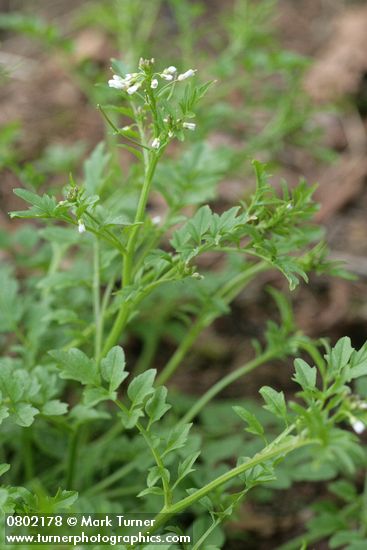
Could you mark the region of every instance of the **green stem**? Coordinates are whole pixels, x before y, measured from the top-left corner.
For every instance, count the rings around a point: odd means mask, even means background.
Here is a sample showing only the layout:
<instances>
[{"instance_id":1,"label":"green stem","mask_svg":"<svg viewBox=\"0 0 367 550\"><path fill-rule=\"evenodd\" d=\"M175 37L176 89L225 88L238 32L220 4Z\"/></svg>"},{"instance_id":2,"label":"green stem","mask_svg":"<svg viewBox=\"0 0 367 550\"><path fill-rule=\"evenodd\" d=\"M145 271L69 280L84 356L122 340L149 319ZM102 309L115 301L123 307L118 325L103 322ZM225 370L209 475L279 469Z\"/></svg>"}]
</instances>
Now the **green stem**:
<instances>
[{"instance_id":1,"label":"green stem","mask_svg":"<svg viewBox=\"0 0 367 550\"><path fill-rule=\"evenodd\" d=\"M68 460L67 464L66 481L66 488L71 491L74 487L74 482L78 450L78 446L80 437L80 428L76 428L70 439L69 445Z\"/></svg>"},{"instance_id":2,"label":"green stem","mask_svg":"<svg viewBox=\"0 0 367 550\"><path fill-rule=\"evenodd\" d=\"M137 422L136 426L140 433L143 437L146 443L149 448L154 459L161 473L162 484L164 493L164 506L166 507L170 505L172 500L172 492L170 488L168 480L167 480L164 472L165 468L161 457L157 451L151 439L149 434L145 428L140 424L142 423ZM127 408L120 400L115 400L115 404L123 411L126 413L129 413Z\"/></svg>"},{"instance_id":3,"label":"green stem","mask_svg":"<svg viewBox=\"0 0 367 550\"><path fill-rule=\"evenodd\" d=\"M32 438L32 433L31 428L26 428L22 430L22 451L25 477L28 482L34 478L34 463L33 459Z\"/></svg>"},{"instance_id":4,"label":"green stem","mask_svg":"<svg viewBox=\"0 0 367 550\"><path fill-rule=\"evenodd\" d=\"M120 480L133 471L135 467L135 462L131 462L124 465L110 475L105 478L86 491L84 495L88 497L99 493L103 491L108 487L114 484L115 482Z\"/></svg>"},{"instance_id":5,"label":"green stem","mask_svg":"<svg viewBox=\"0 0 367 550\"><path fill-rule=\"evenodd\" d=\"M101 337L103 337L104 329L104 324L105 320L106 312L109 302L111 295L115 282L115 275L113 275L107 285L102 297L101 303L100 316L100 327Z\"/></svg>"},{"instance_id":6,"label":"green stem","mask_svg":"<svg viewBox=\"0 0 367 550\"><path fill-rule=\"evenodd\" d=\"M254 276L260 273L269 269L269 264L265 261L261 261L251 265L245 271L240 273L220 289L219 293L219 297L224 298L227 304L233 301L233 300L243 289L251 280Z\"/></svg>"},{"instance_id":7,"label":"green stem","mask_svg":"<svg viewBox=\"0 0 367 550\"><path fill-rule=\"evenodd\" d=\"M124 496L135 495L137 495L141 490L141 485L136 485L134 486L123 487L116 489L110 490L105 493L105 497L109 499L112 499Z\"/></svg>"},{"instance_id":8,"label":"green stem","mask_svg":"<svg viewBox=\"0 0 367 550\"><path fill-rule=\"evenodd\" d=\"M188 508L211 492L235 478L258 465L263 463L272 458L279 456L286 455L295 450L306 445L314 444L318 442L317 440L302 438L301 435L293 438L291 442L284 443L274 447L274 442L269 445L246 462L234 468L208 483L200 489L176 503L170 506L164 506L161 511L156 517L153 528L150 529L150 532L155 531L164 525L170 517L184 511Z\"/></svg>"},{"instance_id":9,"label":"green stem","mask_svg":"<svg viewBox=\"0 0 367 550\"><path fill-rule=\"evenodd\" d=\"M126 300L122 305L111 331L106 340L103 350L103 356L107 354L110 349L117 343L126 324L130 313L129 303ZM143 186L139 201L134 222L139 224L143 221L147 202L153 177L157 163L158 157L154 154L150 161ZM140 225L134 225L131 230L130 236L128 241L126 253L123 263L123 271L122 276L123 286L126 287L131 283L133 262L136 244Z\"/></svg>"},{"instance_id":10,"label":"green stem","mask_svg":"<svg viewBox=\"0 0 367 550\"><path fill-rule=\"evenodd\" d=\"M122 285L125 287L131 283L133 267L133 263L138 235L140 226L144 219L146 207L156 167L159 157L155 152L150 153L143 147L144 171L145 177L136 212L134 222L136 225L133 226L127 244L125 256L123 260L122 279ZM111 348L117 343L128 320L130 310L128 302L124 302L121 307L111 331L106 340L103 350L103 355L106 355ZM145 144L145 138L144 129L139 115L133 105L134 110L142 143Z\"/></svg>"},{"instance_id":11,"label":"green stem","mask_svg":"<svg viewBox=\"0 0 367 550\"><path fill-rule=\"evenodd\" d=\"M158 157L154 152L150 157L146 171L145 178L136 213L134 223L139 224L143 222L152 181L155 171L158 159ZM123 263L123 285L127 286L131 283L132 273L132 265L139 229L139 225L133 225L127 245L125 261Z\"/></svg>"},{"instance_id":12,"label":"green stem","mask_svg":"<svg viewBox=\"0 0 367 550\"><path fill-rule=\"evenodd\" d=\"M126 252L125 248L123 246L113 233L108 229L99 230L101 229L96 230L88 225L87 229L91 232L97 237L102 238L108 242L113 246L118 249L123 256ZM87 216L97 225L97 229L100 225L97 219L90 212L86 211L85 214Z\"/></svg>"},{"instance_id":13,"label":"green stem","mask_svg":"<svg viewBox=\"0 0 367 550\"><path fill-rule=\"evenodd\" d=\"M137 255L136 259L134 263L136 272L138 271L142 265L147 255L150 251L158 246L160 242L162 237L167 231L166 221L159 229L155 228L152 232L151 236L147 238L145 242L141 247Z\"/></svg>"},{"instance_id":14,"label":"green stem","mask_svg":"<svg viewBox=\"0 0 367 550\"><path fill-rule=\"evenodd\" d=\"M201 546L208 537L213 530L218 526L220 522L219 518L217 518L209 527L203 534L193 547L192 550L200 550Z\"/></svg>"},{"instance_id":15,"label":"green stem","mask_svg":"<svg viewBox=\"0 0 367 550\"><path fill-rule=\"evenodd\" d=\"M186 413L179 422L179 426L191 422L205 406L209 402L220 392L241 377L247 374L259 366L270 360L275 359L279 354L274 350L270 350L263 353L249 362L231 372L216 383L203 394Z\"/></svg>"},{"instance_id":16,"label":"green stem","mask_svg":"<svg viewBox=\"0 0 367 550\"><path fill-rule=\"evenodd\" d=\"M94 271L93 276L93 304L95 323L95 337L94 356L96 361L98 362L101 354L102 332L101 314L100 291L100 261L99 242L97 237L94 239L93 252L94 259L93 266Z\"/></svg>"},{"instance_id":17,"label":"green stem","mask_svg":"<svg viewBox=\"0 0 367 550\"><path fill-rule=\"evenodd\" d=\"M157 377L157 385L164 385L167 381L174 373L183 360L187 353L191 348L198 337L206 325L206 318L199 317L189 330L164 368Z\"/></svg>"},{"instance_id":18,"label":"green stem","mask_svg":"<svg viewBox=\"0 0 367 550\"><path fill-rule=\"evenodd\" d=\"M121 334L127 322L129 315L129 309L128 302L124 302L119 312L111 331L106 340L102 352L102 356L105 356L108 352L119 340Z\"/></svg>"},{"instance_id":19,"label":"green stem","mask_svg":"<svg viewBox=\"0 0 367 550\"><path fill-rule=\"evenodd\" d=\"M144 438L148 446L149 447L157 465L161 472L161 476L163 489L164 493L164 506L170 506L172 499L172 492L170 488L169 483L167 479L164 471L165 469L164 464L151 439L149 434L143 427L140 423L137 423L137 427Z\"/></svg>"},{"instance_id":20,"label":"green stem","mask_svg":"<svg viewBox=\"0 0 367 550\"><path fill-rule=\"evenodd\" d=\"M362 497L362 504L360 514L360 530L363 537L365 537L367 533L367 475L365 475L363 492Z\"/></svg>"},{"instance_id":21,"label":"green stem","mask_svg":"<svg viewBox=\"0 0 367 550\"><path fill-rule=\"evenodd\" d=\"M58 268L60 264L65 251L65 247L51 243L52 251L52 255L50 263L47 272L48 277L57 272ZM52 288L48 287L43 289L42 293L42 297L44 301L47 299L50 293L51 289Z\"/></svg>"}]
</instances>

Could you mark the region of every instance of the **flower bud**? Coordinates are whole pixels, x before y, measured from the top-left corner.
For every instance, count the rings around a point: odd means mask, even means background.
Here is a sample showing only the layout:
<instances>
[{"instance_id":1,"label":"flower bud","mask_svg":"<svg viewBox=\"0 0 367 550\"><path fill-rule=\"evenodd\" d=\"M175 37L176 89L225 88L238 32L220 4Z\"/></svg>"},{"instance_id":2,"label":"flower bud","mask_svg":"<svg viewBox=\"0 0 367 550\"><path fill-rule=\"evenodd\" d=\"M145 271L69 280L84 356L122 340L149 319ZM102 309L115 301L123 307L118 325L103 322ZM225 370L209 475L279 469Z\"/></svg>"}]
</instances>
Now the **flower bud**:
<instances>
[{"instance_id":1,"label":"flower bud","mask_svg":"<svg viewBox=\"0 0 367 550\"><path fill-rule=\"evenodd\" d=\"M156 138L152 141L151 146L151 147L155 149L159 149L160 145L160 139L158 138Z\"/></svg>"},{"instance_id":2,"label":"flower bud","mask_svg":"<svg viewBox=\"0 0 367 550\"><path fill-rule=\"evenodd\" d=\"M140 84L136 84L132 86L131 86L127 89L127 93L130 95L134 94L140 87Z\"/></svg>"},{"instance_id":3,"label":"flower bud","mask_svg":"<svg viewBox=\"0 0 367 550\"><path fill-rule=\"evenodd\" d=\"M184 122L183 124L183 128L193 131L196 129L196 124L194 123Z\"/></svg>"},{"instance_id":4,"label":"flower bud","mask_svg":"<svg viewBox=\"0 0 367 550\"><path fill-rule=\"evenodd\" d=\"M82 220L78 220L78 232L81 234L85 232L86 230L85 224L84 224Z\"/></svg>"},{"instance_id":5,"label":"flower bud","mask_svg":"<svg viewBox=\"0 0 367 550\"><path fill-rule=\"evenodd\" d=\"M365 430L365 424L360 420L356 419L351 422L351 425L354 431L358 434L362 434Z\"/></svg>"},{"instance_id":6,"label":"flower bud","mask_svg":"<svg viewBox=\"0 0 367 550\"><path fill-rule=\"evenodd\" d=\"M184 73L180 74L177 78L178 81L182 81L195 75L196 69L189 69Z\"/></svg>"},{"instance_id":7,"label":"flower bud","mask_svg":"<svg viewBox=\"0 0 367 550\"><path fill-rule=\"evenodd\" d=\"M125 82L123 78L117 75L113 75L113 78L108 81L108 83L109 87L119 89L124 89L125 85Z\"/></svg>"}]
</instances>

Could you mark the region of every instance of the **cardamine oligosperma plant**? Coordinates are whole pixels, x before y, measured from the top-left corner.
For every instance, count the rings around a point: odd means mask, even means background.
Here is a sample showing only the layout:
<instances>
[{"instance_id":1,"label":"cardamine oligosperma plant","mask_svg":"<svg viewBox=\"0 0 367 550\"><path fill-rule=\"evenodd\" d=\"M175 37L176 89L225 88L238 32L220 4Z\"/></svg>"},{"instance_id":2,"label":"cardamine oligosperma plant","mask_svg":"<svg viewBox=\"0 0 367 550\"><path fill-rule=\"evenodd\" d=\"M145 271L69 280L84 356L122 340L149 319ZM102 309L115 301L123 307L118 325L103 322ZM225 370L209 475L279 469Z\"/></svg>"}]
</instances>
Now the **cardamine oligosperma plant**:
<instances>
[{"instance_id":1,"label":"cardamine oligosperma plant","mask_svg":"<svg viewBox=\"0 0 367 550\"><path fill-rule=\"evenodd\" d=\"M320 229L311 223L317 207L312 199L313 188L302 181L292 190L284 183L279 191L272 186L264 165L254 160L255 190L229 209L218 213L206 203L215 197L215 178L195 177L195 160L186 153L164 159L169 144L187 139L196 128L195 107L213 83L196 84L196 69L177 70L173 65L158 71L154 60L141 60L137 72L128 73L120 62L113 62L114 75L109 81L112 105L99 107L116 140L115 147L123 147L137 159L124 174L115 155L100 143L86 162L81 182L71 177L62 198L25 189L15 189L16 194L31 205L28 210L12 212L14 218L42 220L47 226L29 225L27 242L36 249L27 264L29 279L17 282L9 265L1 268L0 296L3 314L0 323L3 347L9 353L1 359L0 382L4 486L0 494L3 512L56 512L63 510L94 512L133 511L157 513L156 530L189 509L197 520L180 527L196 534L193 548L219 548L225 541L220 525L233 514L251 489L262 483L275 483L281 463L290 453L297 471L306 465L332 465L335 474L346 468L352 472L365 459L355 434L345 428L352 424L357 432L366 419L365 403L352 393L352 381L367 374L367 346L356 352L346 337L333 346L313 342L296 329L289 302L281 292L269 289L280 311L280 324L269 321L262 342L254 342L254 358L224 376L197 399L175 406L164 385L183 364L202 331L228 312L234 299L261 273L276 269L285 276L292 290L309 272L338 274L339 268L327 261ZM237 431L237 464L233 466L233 446L209 466L203 425L206 411L227 386L270 361L300 354L309 361L297 357L293 379L300 388L293 402L268 385L260 389L265 411L240 404L226 410L226 427ZM143 344L141 356L127 366L123 347L130 333L140 334ZM153 362L167 333L178 343L158 373ZM152 194L161 194L166 205L163 216L151 216L149 206ZM225 449L227 435L220 433L214 444ZM218 152L208 152L208 174ZM209 255L218 261L209 265L203 261ZM214 412L208 426L214 428ZM10 466L5 460L16 457Z\"/></svg>"}]
</instances>

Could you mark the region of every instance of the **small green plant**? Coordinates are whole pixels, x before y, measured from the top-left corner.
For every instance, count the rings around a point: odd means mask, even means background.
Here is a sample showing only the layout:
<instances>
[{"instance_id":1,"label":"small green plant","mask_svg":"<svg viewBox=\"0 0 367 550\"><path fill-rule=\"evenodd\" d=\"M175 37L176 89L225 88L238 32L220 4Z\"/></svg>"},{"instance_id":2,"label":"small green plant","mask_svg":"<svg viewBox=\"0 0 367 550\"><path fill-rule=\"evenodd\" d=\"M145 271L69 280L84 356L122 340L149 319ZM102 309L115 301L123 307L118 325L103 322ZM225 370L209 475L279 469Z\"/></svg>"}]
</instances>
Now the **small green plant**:
<instances>
[{"instance_id":1,"label":"small green plant","mask_svg":"<svg viewBox=\"0 0 367 550\"><path fill-rule=\"evenodd\" d=\"M165 385L181 365L203 330L229 311L232 302L260 273L275 269L285 276L292 290L313 271L339 273L338 267L327 261L320 229L311 223L317 207L312 199L313 188L302 181L292 190L285 184L276 192L264 165L254 160L255 191L221 213L208 204L222 170L215 150L196 144L181 156L164 159L172 141L185 141L201 126L196 107L214 83L197 84L196 69L157 68L154 59L141 59L134 73L115 60L109 85L114 104L99 107L114 136L116 147L124 147L136 160L125 174L105 144L98 145L84 166L84 177L80 182L71 177L62 197L23 188L14 192L31 207L11 213L11 217L45 222L46 227L28 226L15 247L19 262L31 270L28 279L17 282L10 265L0 269L1 343L7 353L1 361L0 378L4 486L0 494L3 512L51 513L62 510L110 512L123 502L124 511L157 513L154 531L174 522L177 515L190 509L196 519L179 527L195 534L193 549L218 548L225 542L220 525L234 514L237 506L253 487L276 480L278 464L291 453L311 448L319 464L332 463L337 472L347 466L351 471L364 460L357 437L344 426L364 421L364 403L352 394L350 383L367 374L367 346L356 352L347 337L321 355L320 346L297 331L287 299L274 289L270 291L281 313L280 326L269 321L263 342L254 342L254 359L225 376L182 412L171 399ZM205 435L194 422L224 388L270 360L307 353L312 364L296 358L294 380L299 387L296 401L290 403L282 393L268 386L260 388L268 423L239 403L230 412L231 421L240 431L236 465L228 465L224 456L210 469L205 462ZM170 328L177 345L159 372L151 366L161 341ZM130 333L140 334L144 350L138 360L126 360L123 345ZM159 193L167 205L163 216L150 216L149 205L151 196ZM16 456L10 470L5 458ZM209 269L205 260L209 255L215 259Z\"/></svg>"}]
</instances>

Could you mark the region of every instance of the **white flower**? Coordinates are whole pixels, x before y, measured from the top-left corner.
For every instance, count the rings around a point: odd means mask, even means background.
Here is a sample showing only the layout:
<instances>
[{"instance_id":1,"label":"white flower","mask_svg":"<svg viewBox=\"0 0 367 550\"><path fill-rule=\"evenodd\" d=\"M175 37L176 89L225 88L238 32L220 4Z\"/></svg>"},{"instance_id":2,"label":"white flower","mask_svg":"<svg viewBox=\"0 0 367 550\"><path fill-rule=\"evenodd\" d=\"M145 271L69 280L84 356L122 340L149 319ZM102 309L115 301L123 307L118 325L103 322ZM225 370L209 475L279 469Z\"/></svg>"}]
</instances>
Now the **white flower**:
<instances>
[{"instance_id":1,"label":"white flower","mask_svg":"<svg viewBox=\"0 0 367 550\"><path fill-rule=\"evenodd\" d=\"M351 422L351 423L353 430L358 434L362 434L365 430L365 424L361 421L357 419L356 419Z\"/></svg>"},{"instance_id":2,"label":"white flower","mask_svg":"<svg viewBox=\"0 0 367 550\"><path fill-rule=\"evenodd\" d=\"M176 67L172 66L170 66L163 70L163 71L160 75L162 78L168 81L172 81L174 78L174 76L177 71Z\"/></svg>"},{"instance_id":3,"label":"white flower","mask_svg":"<svg viewBox=\"0 0 367 550\"><path fill-rule=\"evenodd\" d=\"M157 149L159 149L160 145L160 140L159 138L155 138L152 142L151 144L152 148Z\"/></svg>"},{"instance_id":4,"label":"white flower","mask_svg":"<svg viewBox=\"0 0 367 550\"><path fill-rule=\"evenodd\" d=\"M152 218L152 223L155 225L159 225L161 221L161 216L157 215Z\"/></svg>"},{"instance_id":5,"label":"white flower","mask_svg":"<svg viewBox=\"0 0 367 550\"><path fill-rule=\"evenodd\" d=\"M185 73L180 74L177 78L177 80L182 81L195 75L196 70L192 69L190 69L185 72Z\"/></svg>"},{"instance_id":6,"label":"white flower","mask_svg":"<svg viewBox=\"0 0 367 550\"><path fill-rule=\"evenodd\" d=\"M153 79L151 82L151 87L152 89L156 89L158 86L158 81L157 79Z\"/></svg>"},{"instance_id":7,"label":"white flower","mask_svg":"<svg viewBox=\"0 0 367 550\"><path fill-rule=\"evenodd\" d=\"M118 75L113 75L113 79L109 80L108 83L110 87L123 90L128 92L129 94L133 94L142 85L139 82L134 84L135 80L139 73L127 73L124 78Z\"/></svg>"},{"instance_id":8,"label":"white flower","mask_svg":"<svg viewBox=\"0 0 367 550\"><path fill-rule=\"evenodd\" d=\"M134 79L139 76L139 73L128 73L126 74L124 79L127 83L132 81Z\"/></svg>"},{"instance_id":9,"label":"white flower","mask_svg":"<svg viewBox=\"0 0 367 550\"><path fill-rule=\"evenodd\" d=\"M168 133L168 137L170 138L174 137L174 132L171 130L169 130Z\"/></svg>"},{"instance_id":10,"label":"white flower","mask_svg":"<svg viewBox=\"0 0 367 550\"><path fill-rule=\"evenodd\" d=\"M183 128L193 131L196 129L196 125L195 123L185 122L183 124Z\"/></svg>"},{"instance_id":11,"label":"white flower","mask_svg":"<svg viewBox=\"0 0 367 550\"><path fill-rule=\"evenodd\" d=\"M134 94L140 87L140 83L136 84L132 86L128 87L127 92L130 95Z\"/></svg>"},{"instance_id":12,"label":"white flower","mask_svg":"<svg viewBox=\"0 0 367 550\"><path fill-rule=\"evenodd\" d=\"M83 222L81 221L83 220L78 220L78 231L80 234L85 232L86 230L86 228Z\"/></svg>"},{"instance_id":13,"label":"white flower","mask_svg":"<svg viewBox=\"0 0 367 550\"><path fill-rule=\"evenodd\" d=\"M113 75L113 78L110 80L108 82L109 87L119 89L124 89L126 84L125 85L125 80L121 77L117 75Z\"/></svg>"}]
</instances>

